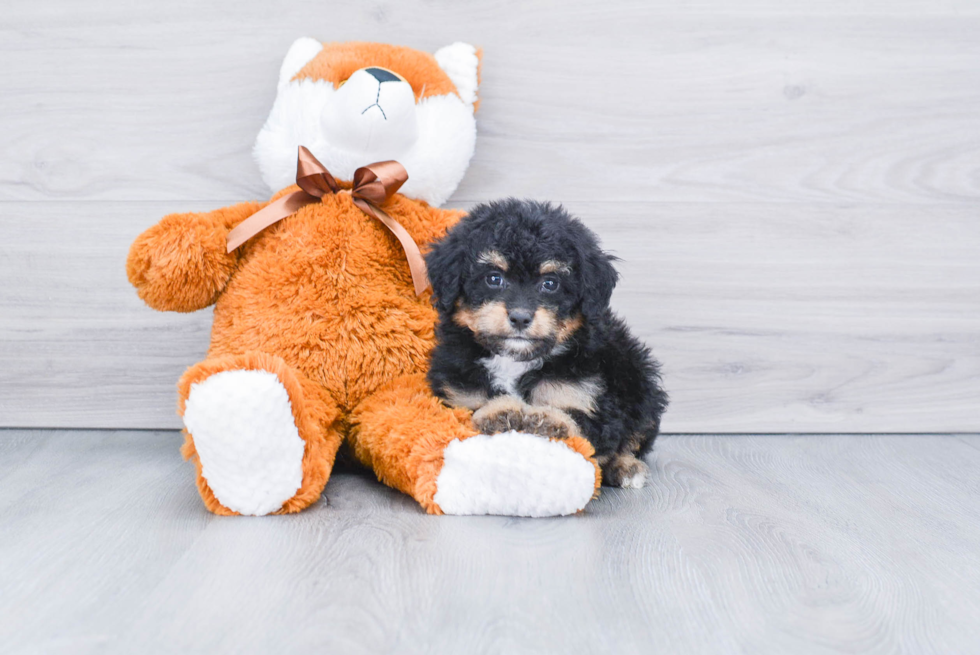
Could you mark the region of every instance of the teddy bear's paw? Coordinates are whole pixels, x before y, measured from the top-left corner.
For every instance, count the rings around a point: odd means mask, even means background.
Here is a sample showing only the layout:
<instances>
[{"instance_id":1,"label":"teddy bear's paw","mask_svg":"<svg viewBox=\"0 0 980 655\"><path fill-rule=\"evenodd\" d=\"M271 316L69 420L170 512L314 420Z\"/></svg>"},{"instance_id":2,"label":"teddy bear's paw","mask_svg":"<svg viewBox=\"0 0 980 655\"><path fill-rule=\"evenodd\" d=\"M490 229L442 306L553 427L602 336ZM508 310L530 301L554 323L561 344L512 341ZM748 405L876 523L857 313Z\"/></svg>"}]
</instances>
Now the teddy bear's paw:
<instances>
[{"instance_id":1,"label":"teddy bear's paw","mask_svg":"<svg viewBox=\"0 0 980 655\"><path fill-rule=\"evenodd\" d=\"M244 515L265 515L277 510L301 488L303 476L302 462L305 446L295 424L287 391L274 373L258 370L232 370L218 373L192 385L185 406L184 423L193 440L202 468L202 474L218 501L227 508Z\"/></svg>"},{"instance_id":2,"label":"teddy bear's paw","mask_svg":"<svg viewBox=\"0 0 980 655\"><path fill-rule=\"evenodd\" d=\"M213 304L227 283L236 265L236 255L226 252L227 231L223 225L216 224L215 215L222 215L232 210L220 210L207 214L173 214L165 217L157 224L138 236L132 245L127 260L127 277L136 288L140 297L152 307L162 311L195 311ZM258 206L253 203L240 206L249 208ZM242 211L237 205L233 210Z\"/></svg>"},{"instance_id":3,"label":"teddy bear's paw","mask_svg":"<svg viewBox=\"0 0 980 655\"><path fill-rule=\"evenodd\" d=\"M479 435L463 440L454 440L446 448L443 455L443 466L437 480L437 491L433 499L445 514L470 515L488 514L536 517L567 515L583 509L595 493L596 471L594 463L559 440L543 439L537 435L511 431L490 436Z\"/></svg>"}]
</instances>

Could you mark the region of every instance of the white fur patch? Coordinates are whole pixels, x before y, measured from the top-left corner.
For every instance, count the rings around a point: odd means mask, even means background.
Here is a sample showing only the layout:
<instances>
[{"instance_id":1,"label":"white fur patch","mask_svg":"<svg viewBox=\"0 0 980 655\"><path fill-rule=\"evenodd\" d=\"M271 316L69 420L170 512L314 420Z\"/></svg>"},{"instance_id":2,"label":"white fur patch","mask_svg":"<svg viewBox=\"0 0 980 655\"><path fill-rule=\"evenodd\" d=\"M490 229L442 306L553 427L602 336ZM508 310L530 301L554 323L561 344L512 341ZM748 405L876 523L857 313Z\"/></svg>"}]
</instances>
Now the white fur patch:
<instances>
[{"instance_id":1,"label":"white fur patch","mask_svg":"<svg viewBox=\"0 0 980 655\"><path fill-rule=\"evenodd\" d=\"M622 488L628 488L639 489L645 487L646 477L644 472L640 472L624 480L622 484Z\"/></svg>"},{"instance_id":2,"label":"white fur patch","mask_svg":"<svg viewBox=\"0 0 980 655\"><path fill-rule=\"evenodd\" d=\"M438 490L433 499L446 514L465 515L482 515L486 514L537 517L569 515L583 509L594 494L595 469L588 460L562 443L523 433L509 432L491 436L481 435L451 442L444 451L444 464L437 481Z\"/></svg>"},{"instance_id":3,"label":"white fur patch","mask_svg":"<svg viewBox=\"0 0 980 655\"><path fill-rule=\"evenodd\" d=\"M477 360L485 368L490 376L493 387L498 390L513 396L518 396L517 385L521 377L526 373L542 367L542 359L537 359L526 361L519 361L505 355L494 355L494 356Z\"/></svg>"},{"instance_id":4,"label":"white fur patch","mask_svg":"<svg viewBox=\"0 0 980 655\"><path fill-rule=\"evenodd\" d=\"M350 181L356 168L387 158L397 159L408 170L409 180L399 189L402 194L437 206L443 204L455 190L465 173L474 151L476 139L476 123L471 107L454 94L424 98L416 104L417 139L406 150L405 143L392 144L391 156L386 156L384 142L373 142L370 153L346 150L331 141L324 132L323 121L324 112L346 111L336 99L337 92L331 83L308 79L289 82L280 88L269 117L257 137L253 154L265 182L273 192L295 183L297 151L299 145L304 145L337 179Z\"/></svg>"},{"instance_id":5,"label":"white fur patch","mask_svg":"<svg viewBox=\"0 0 980 655\"><path fill-rule=\"evenodd\" d=\"M302 462L305 446L294 423L288 394L276 375L267 371L237 370L218 373L199 383L193 384L185 406L183 421L193 440L202 465L202 473L216 497L225 507L246 515L264 515L280 509L285 501L292 497L302 484Z\"/></svg>"}]
</instances>

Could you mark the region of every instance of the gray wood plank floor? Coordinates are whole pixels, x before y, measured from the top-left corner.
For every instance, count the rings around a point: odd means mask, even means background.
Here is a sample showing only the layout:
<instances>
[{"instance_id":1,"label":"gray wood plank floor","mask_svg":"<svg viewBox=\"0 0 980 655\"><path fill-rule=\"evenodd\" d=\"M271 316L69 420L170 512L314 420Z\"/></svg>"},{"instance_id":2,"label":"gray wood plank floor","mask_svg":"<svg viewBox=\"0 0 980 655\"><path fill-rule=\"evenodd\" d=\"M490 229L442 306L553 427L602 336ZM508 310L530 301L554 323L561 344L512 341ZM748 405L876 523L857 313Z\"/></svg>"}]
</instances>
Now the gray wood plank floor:
<instances>
[{"instance_id":1,"label":"gray wood plank floor","mask_svg":"<svg viewBox=\"0 0 980 655\"><path fill-rule=\"evenodd\" d=\"M322 502L302 515L256 519L220 519L205 512L192 486L190 466L178 458L178 432L34 431L6 430L0 438L0 653L416 653L970 653L980 645L980 504L980 436L666 436L650 457L654 482L642 490L606 490L582 515L560 519L429 517L410 500L363 475L343 472L331 479Z\"/></svg>"}]
</instances>

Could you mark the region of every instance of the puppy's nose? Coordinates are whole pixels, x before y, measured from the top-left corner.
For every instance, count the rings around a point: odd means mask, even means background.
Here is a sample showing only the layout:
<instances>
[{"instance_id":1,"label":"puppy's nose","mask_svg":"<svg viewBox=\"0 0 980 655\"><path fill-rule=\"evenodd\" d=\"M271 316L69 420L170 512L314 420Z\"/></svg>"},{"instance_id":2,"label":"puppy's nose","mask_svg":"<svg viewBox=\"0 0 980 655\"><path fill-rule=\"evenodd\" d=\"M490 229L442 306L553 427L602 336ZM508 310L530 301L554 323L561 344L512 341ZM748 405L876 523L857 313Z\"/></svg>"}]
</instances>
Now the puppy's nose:
<instances>
[{"instance_id":1,"label":"puppy's nose","mask_svg":"<svg viewBox=\"0 0 980 655\"><path fill-rule=\"evenodd\" d=\"M515 329L520 330L526 329L531 323L533 319L533 314L528 309L519 308L508 311L508 315L510 323Z\"/></svg>"},{"instance_id":2,"label":"puppy's nose","mask_svg":"<svg viewBox=\"0 0 980 655\"><path fill-rule=\"evenodd\" d=\"M380 83L392 81L401 81L401 78L386 69L375 67L369 67L364 70L375 78Z\"/></svg>"}]
</instances>

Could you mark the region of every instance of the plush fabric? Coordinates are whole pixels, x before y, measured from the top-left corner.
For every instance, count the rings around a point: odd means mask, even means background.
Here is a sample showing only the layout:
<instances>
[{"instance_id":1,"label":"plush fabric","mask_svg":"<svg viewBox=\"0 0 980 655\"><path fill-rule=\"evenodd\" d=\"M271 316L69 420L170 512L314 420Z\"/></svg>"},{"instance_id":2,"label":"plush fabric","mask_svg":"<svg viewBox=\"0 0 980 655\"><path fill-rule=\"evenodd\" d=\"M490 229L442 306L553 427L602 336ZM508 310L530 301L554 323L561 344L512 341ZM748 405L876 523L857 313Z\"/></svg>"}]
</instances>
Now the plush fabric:
<instances>
[{"instance_id":1,"label":"plush fabric","mask_svg":"<svg viewBox=\"0 0 980 655\"><path fill-rule=\"evenodd\" d=\"M184 421L188 432L194 435L194 445L201 464L200 474L220 504L235 512L248 515L263 515L278 510L301 489L304 476L302 464L307 444L299 435L288 393L276 374L262 370L227 370L216 373L193 385L185 403Z\"/></svg>"}]
</instances>

